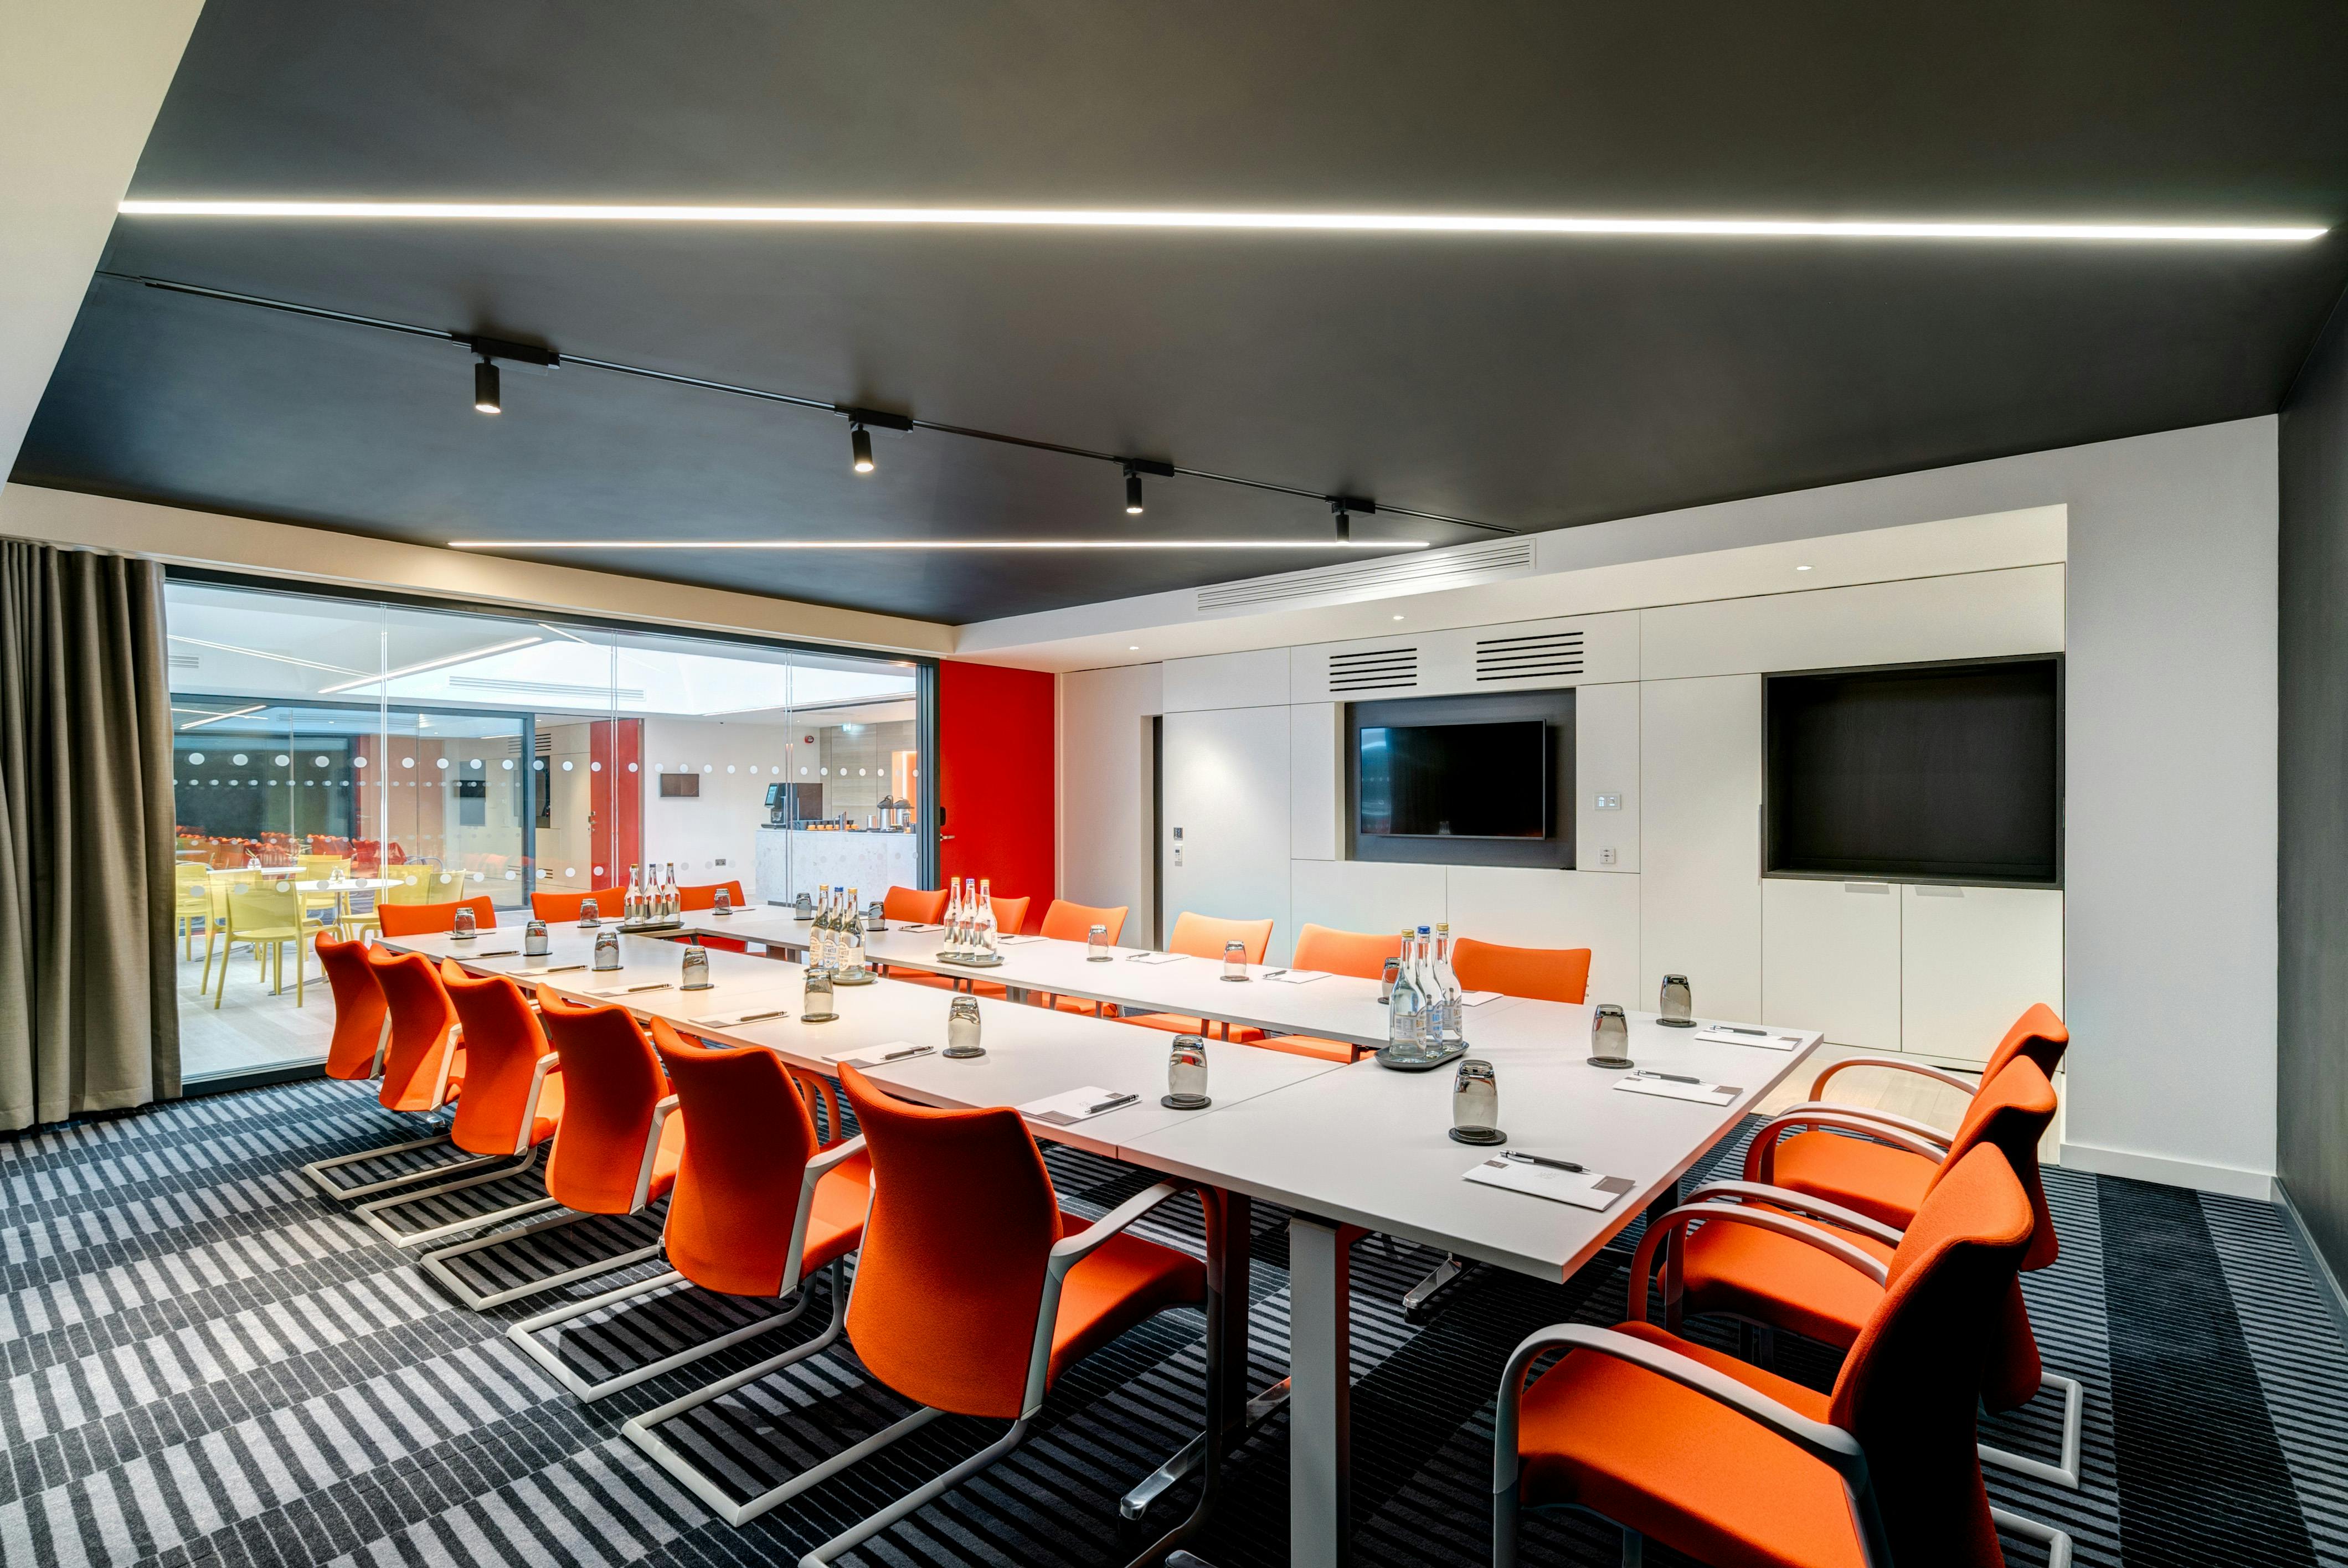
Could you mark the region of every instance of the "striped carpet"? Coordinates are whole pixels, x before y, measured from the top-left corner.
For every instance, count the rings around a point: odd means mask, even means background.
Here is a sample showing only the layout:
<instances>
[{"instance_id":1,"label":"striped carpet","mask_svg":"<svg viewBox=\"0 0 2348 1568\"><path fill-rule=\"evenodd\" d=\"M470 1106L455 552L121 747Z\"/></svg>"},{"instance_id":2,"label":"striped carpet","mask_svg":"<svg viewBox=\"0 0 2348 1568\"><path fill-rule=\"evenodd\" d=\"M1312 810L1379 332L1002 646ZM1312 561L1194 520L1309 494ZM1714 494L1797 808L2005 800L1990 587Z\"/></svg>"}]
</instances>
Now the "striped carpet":
<instances>
[{"instance_id":1,"label":"striped carpet","mask_svg":"<svg viewBox=\"0 0 2348 1568\"><path fill-rule=\"evenodd\" d=\"M995 1436L994 1425L952 1419L739 1532L716 1522L617 1435L624 1418L819 1331L829 1307L819 1300L799 1323L585 1410L503 1337L506 1324L551 1297L479 1316L454 1308L404 1255L310 1192L298 1165L415 1133L355 1086L312 1082L197 1101L0 1142L7 1469L0 1481L0 1565L589 1565L783 1563ZM2061 1264L2025 1281L2048 1365L2088 1385L2084 1488L2075 1492L1989 1472L1998 1502L2073 1532L2082 1564L2348 1563L2348 1359L2275 1210L2260 1204L2054 1171L2048 1184L2064 1245ZM1433 1260L1424 1250L1368 1241L1355 1252L1354 1441L1357 1561L1376 1565L1486 1562L1490 1390L1509 1348L1540 1325L1618 1318L1627 1251L1620 1245L1563 1286L1484 1270L1426 1327L1403 1323L1396 1299ZM1174 1312L1134 1331L1066 1376L1026 1448L847 1561L863 1565L1115 1563L1146 1538L1117 1519L1116 1497L1184 1441L1200 1419L1201 1319ZM894 1418L904 1407L837 1351L749 1388L666 1430L740 1492L758 1490ZM1273 1417L1237 1453L1218 1523L1198 1550L1219 1568L1271 1568L1285 1560L1285 1417ZM743 1320L742 1306L684 1289L562 1331L561 1353L592 1377ZM1286 1333L1284 1214L1259 1211L1252 1291L1253 1386L1282 1375ZM1069 1208L1102 1213L1149 1178L1114 1163L1058 1150L1049 1161ZM1570 1515L1528 1527L1528 1563L1615 1562L1612 1530ZM483 1265L481 1278L639 1245L645 1222L596 1222L555 1234L539 1257ZM2050 1397L1984 1434L2009 1450L2054 1457L2056 1413ZM1195 1248L1197 1205L1185 1199L1159 1212L1145 1234ZM1832 1358L1781 1340L1779 1370L1822 1385ZM1149 1522L1188 1505L1179 1490ZM2017 1542L2012 1563L2044 1560Z\"/></svg>"}]
</instances>

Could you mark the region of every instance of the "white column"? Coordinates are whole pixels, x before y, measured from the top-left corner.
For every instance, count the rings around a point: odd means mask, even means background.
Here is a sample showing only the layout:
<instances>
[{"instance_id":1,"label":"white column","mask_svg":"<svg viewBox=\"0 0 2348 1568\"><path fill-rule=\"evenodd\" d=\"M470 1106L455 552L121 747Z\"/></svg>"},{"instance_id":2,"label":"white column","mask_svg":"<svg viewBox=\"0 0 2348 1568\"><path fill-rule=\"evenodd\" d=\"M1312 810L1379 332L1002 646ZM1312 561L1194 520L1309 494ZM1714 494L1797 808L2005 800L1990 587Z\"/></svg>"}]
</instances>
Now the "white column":
<instances>
[{"instance_id":1,"label":"white column","mask_svg":"<svg viewBox=\"0 0 2348 1568\"><path fill-rule=\"evenodd\" d=\"M1291 1568L1341 1568L1350 1562L1350 1250L1338 1226L1300 1214L1290 1220L1291 1368Z\"/></svg>"}]
</instances>

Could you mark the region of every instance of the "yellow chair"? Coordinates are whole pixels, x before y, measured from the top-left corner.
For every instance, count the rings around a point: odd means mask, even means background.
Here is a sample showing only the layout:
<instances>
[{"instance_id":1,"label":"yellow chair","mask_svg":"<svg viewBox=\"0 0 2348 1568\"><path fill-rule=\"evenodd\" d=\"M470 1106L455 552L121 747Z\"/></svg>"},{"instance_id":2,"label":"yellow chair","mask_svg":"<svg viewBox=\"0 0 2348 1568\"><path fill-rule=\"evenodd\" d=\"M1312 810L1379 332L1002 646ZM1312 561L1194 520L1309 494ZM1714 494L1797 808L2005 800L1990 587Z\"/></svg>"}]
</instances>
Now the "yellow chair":
<instances>
[{"instance_id":1,"label":"yellow chair","mask_svg":"<svg viewBox=\"0 0 2348 1568\"><path fill-rule=\"evenodd\" d=\"M192 958L192 937L196 922L203 922L209 929L211 910L207 867L200 863L180 862L174 865L175 897L174 917L183 946L182 961Z\"/></svg>"},{"instance_id":2,"label":"yellow chair","mask_svg":"<svg viewBox=\"0 0 2348 1568\"><path fill-rule=\"evenodd\" d=\"M305 915L325 914L328 917L323 922L347 935L346 928L352 922L348 908L348 893L336 891L309 891L302 894ZM353 861L349 856L305 855L297 856L300 880L329 880L340 875L347 875Z\"/></svg>"},{"instance_id":3,"label":"yellow chair","mask_svg":"<svg viewBox=\"0 0 2348 1568\"><path fill-rule=\"evenodd\" d=\"M327 923L309 922L303 895L288 880L229 885L224 891L225 917L224 941L232 948L238 941L251 941L273 967L273 994L282 994L283 948L288 942L295 946L297 1008L304 1004L307 944ZM228 966L224 954L213 1005L217 1010L224 997Z\"/></svg>"},{"instance_id":4,"label":"yellow chair","mask_svg":"<svg viewBox=\"0 0 2348 1568\"><path fill-rule=\"evenodd\" d=\"M242 869L209 869L206 873L207 912L205 925L207 939L204 973L199 989L210 989L212 960L215 947L219 949L221 965L224 970L232 951L232 943L226 938L227 896L231 889L257 885L263 879L262 874ZM256 958L265 962L261 947L254 943L253 949Z\"/></svg>"}]
</instances>

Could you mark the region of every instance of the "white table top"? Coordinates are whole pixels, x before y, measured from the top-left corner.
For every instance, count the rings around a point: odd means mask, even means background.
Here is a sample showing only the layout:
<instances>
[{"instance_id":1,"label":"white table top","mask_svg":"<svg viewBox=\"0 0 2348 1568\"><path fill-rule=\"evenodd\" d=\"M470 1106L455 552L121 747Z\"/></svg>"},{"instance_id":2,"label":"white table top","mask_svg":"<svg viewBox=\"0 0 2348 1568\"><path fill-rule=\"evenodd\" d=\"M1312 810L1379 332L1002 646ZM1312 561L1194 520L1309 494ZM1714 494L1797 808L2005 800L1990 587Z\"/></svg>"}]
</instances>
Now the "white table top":
<instances>
[{"instance_id":1,"label":"white table top","mask_svg":"<svg viewBox=\"0 0 2348 1568\"><path fill-rule=\"evenodd\" d=\"M1037 1135L1549 1279L1568 1277L1804 1060L1818 1038L1790 1052L1704 1042L1632 1013L1631 1052L1643 1066L1739 1086L1741 1094L1723 1107L1616 1091L1622 1073L1588 1066L1590 1008L1524 1000L1469 1009L1470 1053L1495 1065L1508 1148L1569 1158L1634 1186L1601 1213L1466 1182L1464 1173L1496 1153L1449 1139L1451 1070L1406 1075L1364 1061L1349 1067L1251 1047L1210 1044L1211 1109L1182 1113L1159 1107L1170 1038L1159 1031L1004 1001L980 1001L987 1058L963 1062L931 1055L869 1071L873 1081L911 1099L939 1105L1020 1104L1086 1085L1143 1092L1140 1102L1066 1128L1029 1122ZM623 936L621 971L569 970L541 982L572 1000L617 1001L714 1040L773 1049L796 1066L829 1071L832 1056L901 1041L942 1046L949 993L886 980L834 992L839 1021L809 1025L798 1019L804 971L799 965L716 948L708 952L713 989L685 994L670 989L603 999L595 991L678 979L684 948L672 939ZM593 933L555 926L546 959L497 956L520 947L520 930L504 927L463 943L445 935L400 938L389 944L516 977L590 958ZM792 1017L723 1028L691 1020L781 1004ZM1219 967L1194 959L1186 964L1115 966L1144 986L1179 970ZM1196 1011L1171 985L1132 1003L1158 1010ZM699 927L757 940L776 940L743 916ZM1250 991L1309 995L1337 978L1298 988L1255 982ZM1049 987L1008 977L1009 962L983 978ZM1289 1031L1323 1030L1283 1020Z\"/></svg>"}]
</instances>

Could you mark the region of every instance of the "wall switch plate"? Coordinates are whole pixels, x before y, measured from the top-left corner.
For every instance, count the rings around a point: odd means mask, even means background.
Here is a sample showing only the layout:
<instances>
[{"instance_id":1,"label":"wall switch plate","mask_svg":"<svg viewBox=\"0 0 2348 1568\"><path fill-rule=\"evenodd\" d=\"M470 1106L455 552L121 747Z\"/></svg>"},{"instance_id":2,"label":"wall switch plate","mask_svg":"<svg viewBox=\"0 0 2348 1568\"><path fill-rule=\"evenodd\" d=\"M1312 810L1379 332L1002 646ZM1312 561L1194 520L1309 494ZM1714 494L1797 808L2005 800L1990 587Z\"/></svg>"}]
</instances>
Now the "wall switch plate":
<instances>
[{"instance_id":1,"label":"wall switch plate","mask_svg":"<svg viewBox=\"0 0 2348 1568\"><path fill-rule=\"evenodd\" d=\"M1601 794L1596 796L1596 810L1617 811L1622 810L1622 797L1620 794Z\"/></svg>"},{"instance_id":2,"label":"wall switch plate","mask_svg":"<svg viewBox=\"0 0 2348 1568\"><path fill-rule=\"evenodd\" d=\"M1173 853L1173 864L1178 867L1183 866L1183 850L1178 844Z\"/></svg>"},{"instance_id":3,"label":"wall switch plate","mask_svg":"<svg viewBox=\"0 0 2348 1568\"><path fill-rule=\"evenodd\" d=\"M1616 846L1609 845L1601 849L1601 866L1615 866L1619 860Z\"/></svg>"}]
</instances>

